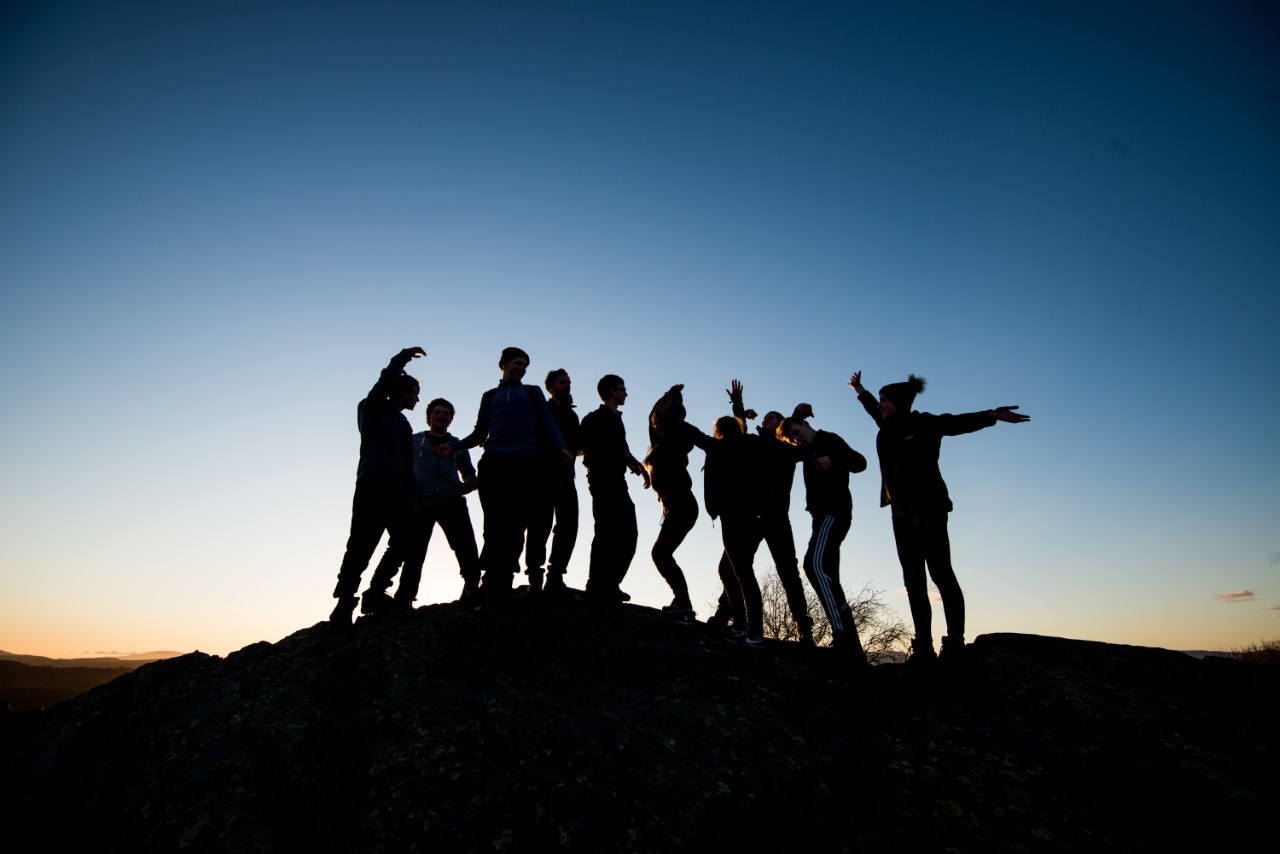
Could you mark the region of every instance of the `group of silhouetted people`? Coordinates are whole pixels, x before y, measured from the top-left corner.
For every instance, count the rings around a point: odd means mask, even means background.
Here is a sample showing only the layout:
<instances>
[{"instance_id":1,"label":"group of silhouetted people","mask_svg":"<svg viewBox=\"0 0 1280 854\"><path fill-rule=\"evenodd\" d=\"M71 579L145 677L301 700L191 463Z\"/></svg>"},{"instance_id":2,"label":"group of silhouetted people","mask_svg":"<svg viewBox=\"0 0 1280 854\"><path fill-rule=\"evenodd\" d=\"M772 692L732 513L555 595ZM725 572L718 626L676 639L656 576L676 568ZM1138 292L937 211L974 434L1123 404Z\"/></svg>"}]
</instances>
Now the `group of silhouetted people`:
<instances>
[{"instance_id":1,"label":"group of silhouetted people","mask_svg":"<svg viewBox=\"0 0 1280 854\"><path fill-rule=\"evenodd\" d=\"M849 476L866 470L868 461L837 434L811 427L812 407L802 402L787 416L769 410L752 433L746 425L758 415L743 405L743 385L735 379L727 390L732 412L715 420L711 436L687 422L682 385L673 386L653 405L648 418L649 449L643 462L632 455L619 409L629 395L623 378L609 373L596 383L601 405L579 420L574 410L570 376L563 368L548 372L543 389L522 382L531 360L525 350L508 346L499 357L500 382L482 395L474 430L461 439L448 432L456 411L449 401L437 397L426 406L427 431L414 433L403 413L419 402L420 385L404 368L425 351L415 346L394 356L357 410L360 453L349 538L334 593L333 625L350 627L357 606L366 615L413 608L432 531L438 523L458 559L464 603L500 605L511 599L523 552L530 593L546 597L570 597L564 578L577 536L579 519L574 460L582 456L591 497L594 531L583 601L605 606L630 600L620 587L637 549L638 528L625 476L629 470L657 493L664 518L651 557L674 597L662 611L676 622L695 620L686 577L674 555L700 514L688 463L695 447L704 453L703 500L707 514L720 522L724 550L717 566L724 592L707 624L752 647L764 643L763 602L753 563L761 542L768 544L801 644L815 644L800 572L802 568L831 626L832 645L865 664L856 624L840 580L840 549L853 519ZM926 382L917 376L881 388L878 398L866 390L857 371L848 383L879 428L876 445L882 475L881 506L888 506L915 629L911 661L927 663L935 658L926 572L941 594L947 627L940 652L944 659L960 656L964 644L965 601L951 565L947 523L952 505L938 467L941 437L1029 419L1008 406L963 415L931 415L910 408ZM802 561L798 560L788 507L796 466L802 466L811 535ZM485 517L479 550L465 496L477 489ZM364 595L358 596L360 581L385 531L390 539ZM484 447L478 466L472 464L469 449ZM388 592L399 574L395 596Z\"/></svg>"}]
</instances>

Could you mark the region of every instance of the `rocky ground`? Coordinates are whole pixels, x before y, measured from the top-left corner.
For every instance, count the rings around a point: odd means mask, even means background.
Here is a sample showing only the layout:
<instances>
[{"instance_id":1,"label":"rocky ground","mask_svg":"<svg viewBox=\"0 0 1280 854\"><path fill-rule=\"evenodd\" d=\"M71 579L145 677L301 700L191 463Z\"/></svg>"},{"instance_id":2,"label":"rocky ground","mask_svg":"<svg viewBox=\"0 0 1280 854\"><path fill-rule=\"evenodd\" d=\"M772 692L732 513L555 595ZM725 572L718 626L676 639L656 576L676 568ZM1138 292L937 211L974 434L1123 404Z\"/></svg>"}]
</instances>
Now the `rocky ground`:
<instances>
[{"instance_id":1,"label":"rocky ground","mask_svg":"<svg viewBox=\"0 0 1280 854\"><path fill-rule=\"evenodd\" d=\"M439 605L361 621L347 633L319 624L272 644L258 643L222 659L197 653L151 664L44 712L6 715L0 724L6 828L37 827L42 843L122 850L273 850L305 846L323 850L678 850L687 849L1047 851L1221 848L1267 838L1279 789L1276 717L1280 670L1165 651L1023 635L983 635L970 644L964 666L921 673L893 664L860 673L836 652L771 641L756 650L712 635L701 625L675 625L643 606L597 607L523 599L503 611Z\"/></svg>"}]
</instances>

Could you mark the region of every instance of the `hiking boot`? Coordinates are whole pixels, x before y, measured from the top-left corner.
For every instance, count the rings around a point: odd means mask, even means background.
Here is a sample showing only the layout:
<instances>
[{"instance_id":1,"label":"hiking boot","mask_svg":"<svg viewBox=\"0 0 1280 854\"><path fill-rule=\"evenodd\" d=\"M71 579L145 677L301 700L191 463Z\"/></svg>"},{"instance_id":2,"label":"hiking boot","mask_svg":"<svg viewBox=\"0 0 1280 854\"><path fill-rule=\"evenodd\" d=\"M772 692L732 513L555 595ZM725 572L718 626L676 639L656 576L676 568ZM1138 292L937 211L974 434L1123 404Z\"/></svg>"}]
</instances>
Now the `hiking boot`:
<instances>
[{"instance_id":1,"label":"hiking boot","mask_svg":"<svg viewBox=\"0 0 1280 854\"><path fill-rule=\"evenodd\" d=\"M945 666L952 666L962 663L965 657L965 643L962 636L949 636L943 636L940 653L937 660Z\"/></svg>"},{"instance_id":2,"label":"hiking boot","mask_svg":"<svg viewBox=\"0 0 1280 854\"><path fill-rule=\"evenodd\" d=\"M569 594L569 589L564 581L563 573L553 572L547 572L543 586L542 591L549 596L564 596Z\"/></svg>"},{"instance_id":3,"label":"hiking boot","mask_svg":"<svg viewBox=\"0 0 1280 854\"><path fill-rule=\"evenodd\" d=\"M397 602L384 591L377 591L369 590L361 597L360 608L362 614L368 616L397 610Z\"/></svg>"},{"instance_id":4,"label":"hiking boot","mask_svg":"<svg viewBox=\"0 0 1280 854\"><path fill-rule=\"evenodd\" d=\"M800 645L811 648L816 648L816 643L811 631L806 629L799 629L796 640Z\"/></svg>"},{"instance_id":5,"label":"hiking boot","mask_svg":"<svg viewBox=\"0 0 1280 854\"><path fill-rule=\"evenodd\" d=\"M358 601L356 597L339 597L335 606L329 617L329 622L338 628L350 628L353 624L352 620Z\"/></svg>"},{"instance_id":6,"label":"hiking boot","mask_svg":"<svg viewBox=\"0 0 1280 854\"><path fill-rule=\"evenodd\" d=\"M528 578L528 592L535 595L543 592L544 572L541 567L527 569L526 574Z\"/></svg>"},{"instance_id":7,"label":"hiking boot","mask_svg":"<svg viewBox=\"0 0 1280 854\"><path fill-rule=\"evenodd\" d=\"M905 664L913 669L920 670L928 669L937 663L938 658L933 648L931 639L914 639L911 643L911 653Z\"/></svg>"},{"instance_id":8,"label":"hiking boot","mask_svg":"<svg viewBox=\"0 0 1280 854\"><path fill-rule=\"evenodd\" d=\"M471 604L475 602L479 596L480 586L479 580L475 578L464 579L464 587L458 601L461 604Z\"/></svg>"}]
</instances>

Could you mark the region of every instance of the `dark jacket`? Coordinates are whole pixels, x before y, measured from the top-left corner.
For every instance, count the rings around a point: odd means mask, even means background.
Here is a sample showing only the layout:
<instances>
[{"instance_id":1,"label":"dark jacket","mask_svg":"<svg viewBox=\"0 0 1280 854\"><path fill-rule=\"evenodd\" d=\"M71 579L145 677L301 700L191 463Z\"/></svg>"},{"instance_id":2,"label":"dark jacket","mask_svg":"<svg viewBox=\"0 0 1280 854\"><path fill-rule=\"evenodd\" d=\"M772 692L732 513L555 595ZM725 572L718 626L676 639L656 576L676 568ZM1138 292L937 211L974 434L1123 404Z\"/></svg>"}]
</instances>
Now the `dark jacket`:
<instances>
[{"instance_id":1,"label":"dark jacket","mask_svg":"<svg viewBox=\"0 0 1280 854\"><path fill-rule=\"evenodd\" d=\"M604 404L587 414L581 421L579 435L588 476L595 484L616 478L618 483L625 483L625 475L630 454L621 414Z\"/></svg>"},{"instance_id":2,"label":"dark jacket","mask_svg":"<svg viewBox=\"0 0 1280 854\"><path fill-rule=\"evenodd\" d=\"M882 475L880 506L894 505L898 509L950 512L953 508L946 485L940 473L938 462L942 437L969 433L995 425L997 419L985 412L936 415L914 411L885 421L879 410L877 397L865 390L858 395L858 400L880 428L877 438L877 449Z\"/></svg>"},{"instance_id":3,"label":"dark jacket","mask_svg":"<svg viewBox=\"0 0 1280 854\"><path fill-rule=\"evenodd\" d=\"M540 388L502 380L497 387L482 394L475 427L468 436L456 442L456 447L467 448L483 445L486 455L491 454L496 457L536 457L542 449L564 450L565 444Z\"/></svg>"},{"instance_id":4,"label":"dark jacket","mask_svg":"<svg viewBox=\"0 0 1280 854\"><path fill-rule=\"evenodd\" d=\"M412 357L407 349L393 357L367 396L357 406L357 423L361 438L357 480L383 481L402 485L408 498L413 486L413 469L411 439L412 429L400 410L389 398L392 386Z\"/></svg>"},{"instance_id":5,"label":"dark jacket","mask_svg":"<svg viewBox=\"0 0 1280 854\"><path fill-rule=\"evenodd\" d=\"M868 466L865 457L851 448L839 435L818 429L811 443L804 447L804 480L806 488L806 509L815 516L828 515L850 516L852 509L852 501L849 489L849 474L864 472ZM829 469L819 470L815 461L822 457L828 457L832 464Z\"/></svg>"}]
</instances>

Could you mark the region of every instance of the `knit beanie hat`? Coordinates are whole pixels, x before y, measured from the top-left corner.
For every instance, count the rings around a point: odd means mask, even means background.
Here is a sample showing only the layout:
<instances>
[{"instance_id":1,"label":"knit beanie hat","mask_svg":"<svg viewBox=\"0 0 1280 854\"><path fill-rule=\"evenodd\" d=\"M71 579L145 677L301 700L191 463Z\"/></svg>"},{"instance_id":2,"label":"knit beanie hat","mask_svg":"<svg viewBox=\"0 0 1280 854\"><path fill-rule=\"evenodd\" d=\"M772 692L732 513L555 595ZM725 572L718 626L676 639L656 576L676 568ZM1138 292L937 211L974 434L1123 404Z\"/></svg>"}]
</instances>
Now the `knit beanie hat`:
<instances>
[{"instance_id":1,"label":"knit beanie hat","mask_svg":"<svg viewBox=\"0 0 1280 854\"><path fill-rule=\"evenodd\" d=\"M503 350L498 364L500 368L504 368L507 362L515 358L522 358L527 362L531 361L527 353L519 347L508 347Z\"/></svg>"},{"instance_id":2,"label":"knit beanie hat","mask_svg":"<svg viewBox=\"0 0 1280 854\"><path fill-rule=\"evenodd\" d=\"M910 374L907 381L889 384L884 386L880 389L880 395L888 399L899 412L905 413L910 412L916 395L924 391L926 383L925 378Z\"/></svg>"}]
</instances>

